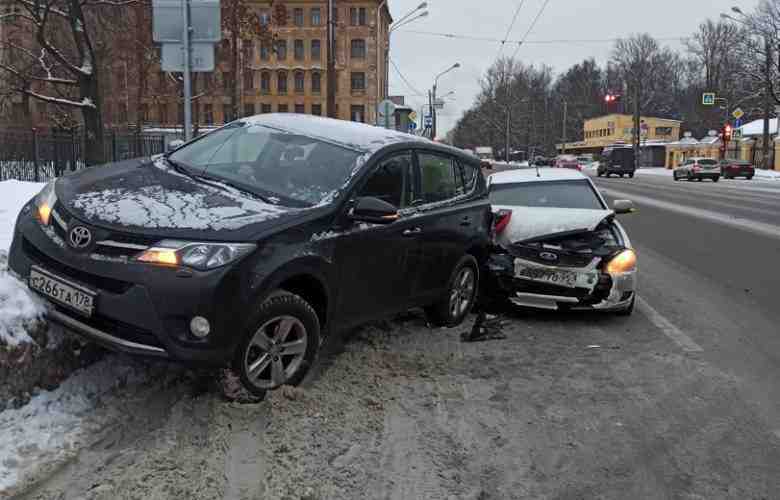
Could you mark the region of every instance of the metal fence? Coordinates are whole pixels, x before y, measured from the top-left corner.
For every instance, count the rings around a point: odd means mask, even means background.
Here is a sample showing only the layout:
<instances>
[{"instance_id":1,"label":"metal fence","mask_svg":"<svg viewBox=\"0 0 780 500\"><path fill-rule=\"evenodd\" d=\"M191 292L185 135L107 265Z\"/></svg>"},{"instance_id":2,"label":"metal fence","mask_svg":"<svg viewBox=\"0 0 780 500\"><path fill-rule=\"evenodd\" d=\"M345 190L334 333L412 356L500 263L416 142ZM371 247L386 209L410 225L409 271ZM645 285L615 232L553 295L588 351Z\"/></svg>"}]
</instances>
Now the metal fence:
<instances>
[{"instance_id":1,"label":"metal fence","mask_svg":"<svg viewBox=\"0 0 780 500\"><path fill-rule=\"evenodd\" d=\"M65 133L42 133L33 131L0 131L0 181L10 179L40 182L86 167L83 134L79 132ZM118 161L132 158L149 156L164 152L165 142L162 135L153 135L132 131L113 131L106 133L104 138L105 158L109 161Z\"/></svg>"}]
</instances>

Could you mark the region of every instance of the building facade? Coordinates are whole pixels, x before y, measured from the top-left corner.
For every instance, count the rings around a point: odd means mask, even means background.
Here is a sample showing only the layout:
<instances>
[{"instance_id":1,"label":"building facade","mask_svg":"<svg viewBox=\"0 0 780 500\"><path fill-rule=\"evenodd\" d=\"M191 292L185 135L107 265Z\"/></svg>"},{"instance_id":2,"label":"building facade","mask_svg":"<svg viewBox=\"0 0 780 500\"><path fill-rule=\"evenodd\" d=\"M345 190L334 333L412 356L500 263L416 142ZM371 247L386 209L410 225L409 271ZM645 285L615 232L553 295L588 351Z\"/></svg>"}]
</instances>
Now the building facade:
<instances>
[{"instance_id":1,"label":"building facade","mask_svg":"<svg viewBox=\"0 0 780 500\"><path fill-rule=\"evenodd\" d=\"M274 1L244 0L251 23L258 23L238 38L238 64L231 66L234 55L230 33L223 28L223 42L216 47L216 67L214 72L193 74L193 120L197 126L220 125L242 116L273 112L290 112L327 116L328 77L328 24L327 0L278 0ZM332 0L334 7L335 39L335 116L340 119L375 123L377 106L386 96L388 68L389 28L392 21L386 0ZM106 128L130 126L180 127L183 122L183 107L181 97L181 81L174 74L162 72L156 58L115 51L110 63L101 68L102 114ZM50 119L57 106L33 100L22 108L19 96L13 115L26 113L34 126L51 127ZM148 40L149 55L160 54L151 43L151 8L146 6L146 12L131 11L137 26L146 26L134 37ZM236 82L238 86L238 101L234 108L232 96ZM72 114L75 120L80 120L78 111L62 109ZM12 115L7 123L19 120ZM259 33L270 33L273 37L264 37Z\"/></svg>"},{"instance_id":2,"label":"building facade","mask_svg":"<svg viewBox=\"0 0 780 500\"><path fill-rule=\"evenodd\" d=\"M634 130L633 116L624 114L611 114L586 120L583 125L583 140L562 145L558 145L557 150L572 153L599 153L608 145L621 142L632 143ZM666 141L670 142L677 141L680 137L681 121L654 117L640 117L643 129L642 140L647 141Z\"/></svg>"}]
</instances>

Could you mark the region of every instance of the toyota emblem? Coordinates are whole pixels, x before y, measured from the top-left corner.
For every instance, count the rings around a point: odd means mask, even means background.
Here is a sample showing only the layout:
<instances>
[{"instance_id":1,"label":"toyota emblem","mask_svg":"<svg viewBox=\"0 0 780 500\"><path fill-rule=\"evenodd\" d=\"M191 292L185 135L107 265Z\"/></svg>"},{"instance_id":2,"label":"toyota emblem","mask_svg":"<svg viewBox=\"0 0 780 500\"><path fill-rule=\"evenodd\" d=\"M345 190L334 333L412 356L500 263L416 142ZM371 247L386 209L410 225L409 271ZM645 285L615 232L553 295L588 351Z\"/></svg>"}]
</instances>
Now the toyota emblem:
<instances>
[{"instance_id":1,"label":"toyota emblem","mask_svg":"<svg viewBox=\"0 0 780 500\"><path fill-rule=\"evenodd\" d=\"M554 253L548 252L541 252L539 255L540 258L547 261L552 262L554 262L558 260L558 255Z\"/></svg>"},{"instance_id":2,"label":"toyota emblem","mask_svg":"<svg viewBox=\"0 0 780 500\"><path fill-rule=\"evenodd\" d=\"M70 230L69 235L69 242L72 247L78 249L83 249L90 245L92 239L92 235L89 229L83 226L75 226Z\"/></svg>"}]
</instances>

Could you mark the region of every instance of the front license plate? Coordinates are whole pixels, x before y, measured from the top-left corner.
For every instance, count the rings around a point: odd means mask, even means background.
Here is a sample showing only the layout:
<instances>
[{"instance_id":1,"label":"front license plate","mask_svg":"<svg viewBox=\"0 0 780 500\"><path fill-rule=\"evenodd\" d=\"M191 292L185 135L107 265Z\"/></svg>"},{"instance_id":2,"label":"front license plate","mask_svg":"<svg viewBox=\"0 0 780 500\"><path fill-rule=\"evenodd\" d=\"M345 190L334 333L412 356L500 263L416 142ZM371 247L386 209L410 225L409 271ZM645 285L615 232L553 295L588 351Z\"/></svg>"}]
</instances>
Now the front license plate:
<instances>
[{"instance_id":1,"label":"front license plate","mask_svg":"<svg viewBox=\"0 0 780 500\"><path fill-rule=\"evenodd\" d=\"M561 286L569 288L588 288L592 289L595 286L597 279L596 273L582 273L534 266L530 266L520 262L515 262L515 276L519 278Z\"/></svg>"},{"instance_id":2,"label":"front license plate","mask_svg":"<svg viewBox=\"0 0 780 500\"><path fill-rule=\"evenodd\" d=\"M32 267L29 278L29 287L57 303L64 305L86 316L91 316L94 309L94 301L96 293L79 285L58 277L38 267Z\"/></svg>"}]
</instances>

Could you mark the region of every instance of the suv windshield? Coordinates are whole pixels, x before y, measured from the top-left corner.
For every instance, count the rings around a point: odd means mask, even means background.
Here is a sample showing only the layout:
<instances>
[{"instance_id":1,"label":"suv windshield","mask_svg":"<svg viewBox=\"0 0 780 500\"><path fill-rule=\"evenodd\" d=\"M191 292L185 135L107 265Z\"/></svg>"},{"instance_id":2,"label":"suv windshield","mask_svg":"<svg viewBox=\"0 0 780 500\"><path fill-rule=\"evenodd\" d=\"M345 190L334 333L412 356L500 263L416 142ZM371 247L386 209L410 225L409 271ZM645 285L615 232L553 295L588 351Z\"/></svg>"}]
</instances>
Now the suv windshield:
<instances>
[{"instance_id":1,"label":"suv windshield","mask_svg":"<svg viewBox=\"0 0 780 500\"><path fill-rule=\"evenodd\" d=\"M587 180L572 180L574 181L533 182L509 184L491 184L490 200L493 205L511 205L533 207L545 207L583 209L605 209Z\"/></svg>"},{"instance_id":2,"label":"suv windshield","mask_svg":"<svg viewBox=\"0 0 780 500\"><path fill-rule=\"evenodd\" d=\"M228 182L265 198L272 197L284 198L300 204L315 205L324 202L346 182L360 153L306 136L286 132L251 123L237 122L213 132L171 154L170 159L195 173Z\"/></svg>"}]
</instances>

